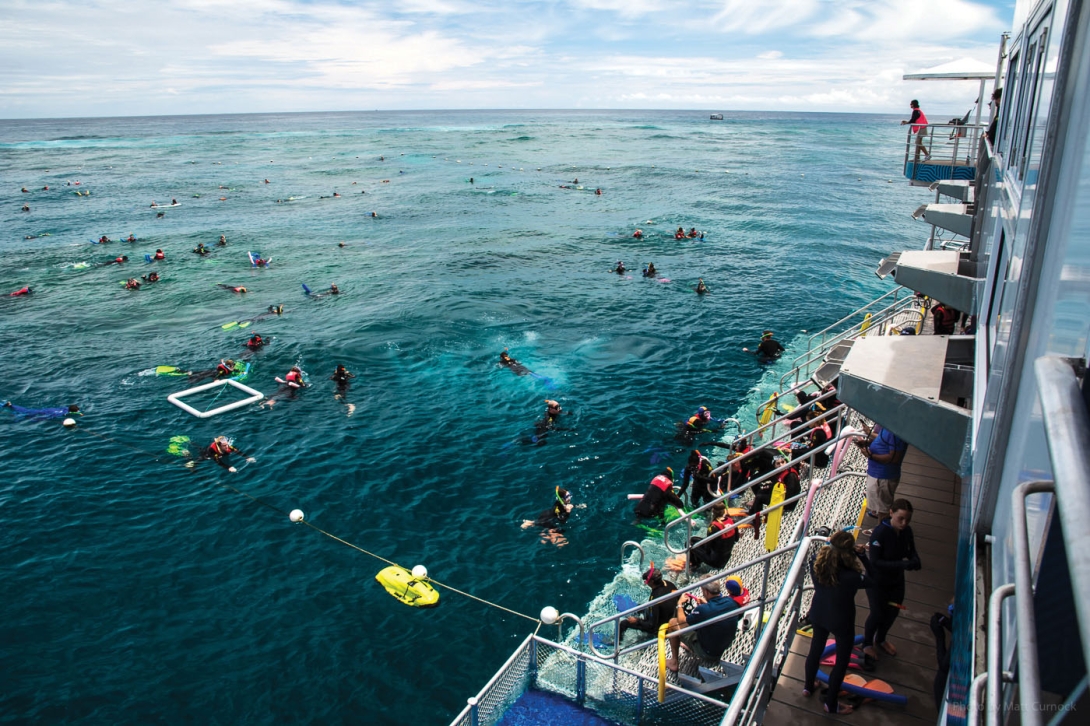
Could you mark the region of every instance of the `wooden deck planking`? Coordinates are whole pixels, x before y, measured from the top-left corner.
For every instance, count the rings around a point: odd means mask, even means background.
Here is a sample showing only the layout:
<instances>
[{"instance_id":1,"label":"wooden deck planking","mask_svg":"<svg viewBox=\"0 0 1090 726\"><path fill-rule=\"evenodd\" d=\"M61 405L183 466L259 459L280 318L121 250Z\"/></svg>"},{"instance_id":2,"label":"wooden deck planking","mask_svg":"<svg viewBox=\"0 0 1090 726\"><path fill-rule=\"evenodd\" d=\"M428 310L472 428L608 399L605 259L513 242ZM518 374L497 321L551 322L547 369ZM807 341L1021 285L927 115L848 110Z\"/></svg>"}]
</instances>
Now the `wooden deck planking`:
<instances>
[{"instance_id":1,"label":"wooden deck planking","mask_svg":"<svg viewBox=\"0 0 1090 726\"><path fill-rule=\"evenodd\" d=\"M904 461L897 497L911 500L914 510L912 525L923 567L920 571L906 573L906 606L891 630L890 641L898 650L898 656L882 655L877 669L871 677L881 678L910 699L906 707L876 702L863 705L855 714L840 716L824 714L819 693L807 699L801 695L805 656L811 641L799 635L795 638L763 722L769 726L808 726L812 724L865 723L875 726L922 726L935 723L938 714L933 702L932 685L936 669L934 639L928 625L933 612L944 612L954 592L957 532L960 501L960 481L957 476L915 448L910 447ZM868 612L866 595L862 591L857 598L857 633L861 634ZM871 520L863 525L870 528L875 522Z\"/></svg>"}]
</instances>

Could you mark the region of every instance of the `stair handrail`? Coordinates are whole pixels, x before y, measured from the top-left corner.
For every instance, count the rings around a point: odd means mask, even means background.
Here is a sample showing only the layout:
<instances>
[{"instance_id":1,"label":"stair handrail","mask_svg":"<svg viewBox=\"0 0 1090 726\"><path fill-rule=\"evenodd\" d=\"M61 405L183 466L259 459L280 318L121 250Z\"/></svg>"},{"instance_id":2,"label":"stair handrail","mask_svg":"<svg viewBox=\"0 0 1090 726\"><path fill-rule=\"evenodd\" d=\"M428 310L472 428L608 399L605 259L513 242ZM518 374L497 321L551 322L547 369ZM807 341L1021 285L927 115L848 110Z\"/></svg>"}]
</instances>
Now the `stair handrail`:
<instances>
[{"instance_id":1,"label":"stair handrail","mask_svg":"<svg viewBox=\"0 0 1090 726\"><path fill-rule=\"evenodd\" d=\"M895 304L901 291L913 292L902 286L897 286L892 290L882 295L859 308L839 320L816 333L812 334L808 340L807 353L812 349L814 339L820 336L824 339L824 335L833 329L888 297L892 296Z\"/></svg>"},{"instance_id":2,"label":"stair handrail","mask_svg":"<svg viewBox=\"0 0 1090 726\"><path fill-rule=\"evenodd\" d=\"M800 575L805 576L804 566L809 557L809 550L812 543L826 540L821 537L807 536L795 544L796 552L772 609L768 621L752 651L748 662L732 698L722 723L728 726L736 724L748 698L752 698L758 669L763 671L769 656L768 652L778 635L779 621L787 607L788 600L793 597L798 586Z\"/></svg>"}]
</instances>

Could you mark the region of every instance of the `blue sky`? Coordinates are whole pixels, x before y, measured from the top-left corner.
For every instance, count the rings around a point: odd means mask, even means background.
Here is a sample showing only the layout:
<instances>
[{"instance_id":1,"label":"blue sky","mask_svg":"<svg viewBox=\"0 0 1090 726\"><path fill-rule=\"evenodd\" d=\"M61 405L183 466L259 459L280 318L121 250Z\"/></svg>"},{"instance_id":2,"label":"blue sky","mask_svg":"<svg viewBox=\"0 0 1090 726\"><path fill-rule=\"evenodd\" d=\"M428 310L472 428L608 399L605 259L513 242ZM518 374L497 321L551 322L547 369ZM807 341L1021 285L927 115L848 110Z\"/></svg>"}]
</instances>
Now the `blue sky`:
<instances>
[{"instance_id":1,"label":"blue sky","mask_svg":"<svg viewBox=\"0 0 1090 726\"><path fill-rule=\"evenodd\" d=\"M1009 30L1015 3L956 0L697 0L572 0L552 2L477 0L404 0L368 2L313 0L171 0L168 4L117 0L0 0L0 118L291 111L457 108L644 108L851 111L902 113L913 96L936 113L959 113L976 91L974 83L902 82L901 75L967 56L994 66L1000 33Z\"/></svg>"}]
</instances>

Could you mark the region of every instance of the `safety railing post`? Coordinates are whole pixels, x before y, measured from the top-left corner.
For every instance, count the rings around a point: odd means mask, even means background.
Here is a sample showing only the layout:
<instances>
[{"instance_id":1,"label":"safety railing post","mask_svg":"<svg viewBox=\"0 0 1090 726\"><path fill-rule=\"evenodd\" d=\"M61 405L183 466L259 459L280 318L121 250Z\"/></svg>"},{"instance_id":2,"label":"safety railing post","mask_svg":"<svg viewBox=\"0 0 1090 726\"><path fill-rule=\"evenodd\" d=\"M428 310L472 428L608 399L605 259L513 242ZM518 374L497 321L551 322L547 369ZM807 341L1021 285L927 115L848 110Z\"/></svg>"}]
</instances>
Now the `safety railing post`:
<instances>
[{"instance_id":1,"label":"safety railing post","mask_svg":"<svg viewBox=\"0 0 1090 726\"><path fill-rule=\"evenodd\" d=\"M636 678L636 685L637 689L636 698L636 714L635 719L636 723L642 722L644 699L644 693L643 678Z\"/></svg>"},{"instance_id":2,"label":"safety railing post","mask_svg":"<svg viewBox=\"0 0 1090 726\"><path fill-rule=\"evenodd\" d=\"M537 651L537 642L535 639L531 639L529 645L529 664L528 669L532 685L536 684L538 672Z\"/></svg>"},{"instance_id":3,"label":"safety railing post","mask_svg":"<svg viewBox=\"0 0 1090 726\"><path fill-rule=\"evenodd\" d=\"M586 691L586 661L583 655L579 654L577 662L577 676L576 680L577 692L577 703L581 706L585 703Z\"/></svg>"},{"instance_id":4,"label":"safety railing post","mask_svg":"<svg viewBox=\"0 0 1090 726\"><path fill-rule=\"evenodd\" d=\"M471 726L479 726L480 722L479 717L479 708L478 699L475 697L470 697L468 701L470 708L470 722Z\"/></svg>"}]
</instances>

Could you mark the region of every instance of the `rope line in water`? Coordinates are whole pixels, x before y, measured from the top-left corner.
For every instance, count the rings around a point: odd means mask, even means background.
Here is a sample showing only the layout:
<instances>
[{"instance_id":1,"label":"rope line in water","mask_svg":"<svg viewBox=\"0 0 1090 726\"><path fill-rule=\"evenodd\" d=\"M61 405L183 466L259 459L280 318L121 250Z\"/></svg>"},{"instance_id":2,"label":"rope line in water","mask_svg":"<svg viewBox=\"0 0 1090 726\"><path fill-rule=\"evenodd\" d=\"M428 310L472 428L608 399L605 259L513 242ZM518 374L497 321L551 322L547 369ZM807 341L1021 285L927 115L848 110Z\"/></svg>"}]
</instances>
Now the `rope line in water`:
<instances>
[{"instance_id":1,"label":"rope line in water","mask_svg":"<svg viewBox=\"0 0 1090 726\"><path fill-rule=\"evenodd\" d=\"M494 602L482 598L431 578L427 580L434 585L483 604L536 623L540 628L541 621L537 618L511 609ZM401 567L396 563L328 532L303 518L301 523L323 535L339 543L391 566ZM190 462L175 462L161 459L159 455L128 443L79 426L78 430L112 443L122 445L149 456L159 463L178 463L184 466ZM285 516L290 517L290 513L273 504L224 482L216 481L212 483L236 493Z\"/></svg>"}]
</instances>

